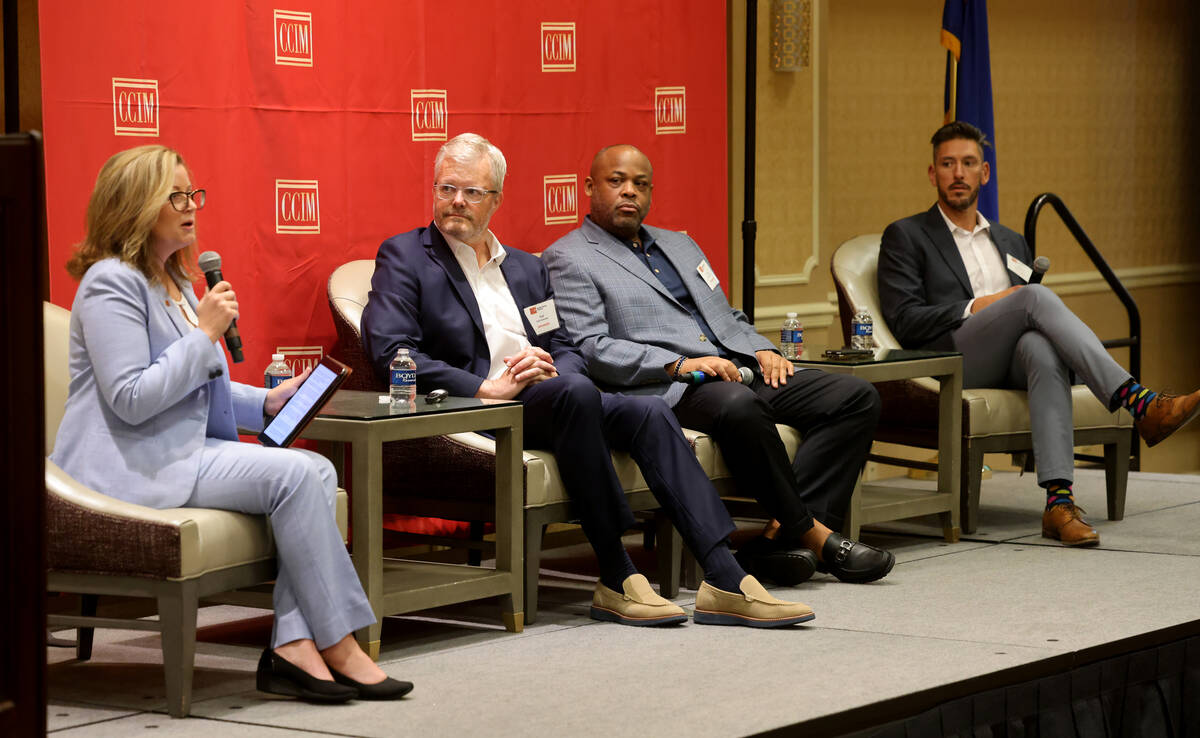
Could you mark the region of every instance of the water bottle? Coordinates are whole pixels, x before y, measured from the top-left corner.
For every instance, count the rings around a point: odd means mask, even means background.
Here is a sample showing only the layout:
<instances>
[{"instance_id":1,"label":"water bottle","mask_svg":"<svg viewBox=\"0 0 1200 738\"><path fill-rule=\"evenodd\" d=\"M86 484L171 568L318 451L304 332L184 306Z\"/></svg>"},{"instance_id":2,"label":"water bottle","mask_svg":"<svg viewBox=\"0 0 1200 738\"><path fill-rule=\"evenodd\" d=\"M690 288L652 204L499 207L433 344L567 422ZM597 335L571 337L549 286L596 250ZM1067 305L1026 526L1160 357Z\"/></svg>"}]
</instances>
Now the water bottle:
<instances>
[{"instance_id":1,"label":"water bottle","mask_svg":"<svg viewBox=\"0 0 1200 738\"><path fill-rule=\"evenodd\" d=\"M860 349L871 349L875 347L873 336L873 320L868 310L864 307L860 307L853 317L852 325L851 348Z\"/></svg>"},{"instance_id":2,"label":"water bottle","mask_svg":"<svg viewBox=\"0 0 1200 738\"><path fill-rule=\"evenodd\" d=\"M780 346L782 354L785 359L794 361L798 359L803 346L802 326L797 317L797 312L788 312L781 328Z\"/></svg>"},{"instance_id":3,"label":"water bottle","mask_svg":"<svg viewBox=\"0 0 1200 738\"><path fill-rule=\"evenodd\" d=\"M399 348L389 366L390 384L390 400L392 404L411 403L415 401L416 391L416 364L410 356L408 348Z\"/></svg>"},{"instance_id":4,"label":"water bottle","mask_svg":"<svg viewBox=\"0 0 1200 738\"><path fill-rule=\"evenodd\" d=\"M266 367L264 375L264 388L271 389L294 376L290 367L285 363L283 354L279 353L272 354L272 362Z\"/></svg>"}]
</instances>

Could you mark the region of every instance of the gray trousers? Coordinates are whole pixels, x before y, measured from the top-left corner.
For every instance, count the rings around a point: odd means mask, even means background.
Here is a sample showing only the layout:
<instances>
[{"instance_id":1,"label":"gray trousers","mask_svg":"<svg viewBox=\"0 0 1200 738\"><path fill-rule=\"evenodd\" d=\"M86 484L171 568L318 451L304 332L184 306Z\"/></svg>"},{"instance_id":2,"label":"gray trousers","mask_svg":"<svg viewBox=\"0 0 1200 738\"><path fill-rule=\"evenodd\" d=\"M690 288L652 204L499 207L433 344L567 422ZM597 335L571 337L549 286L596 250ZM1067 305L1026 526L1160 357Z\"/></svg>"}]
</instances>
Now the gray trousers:
<instances>
[{"instance_id":1,"label":"gray trousers","mask_svg":"<svg viewBox=\"0 0 1200 738\"><path fill-rule=\"evenodd\" d=\"M221 509L269 516L277 552L278 572L273 595L275 619L271 646L275 647L300 639L313 639L318 649L330 647L352 632L376 621L338 530L334 516L336 477L332 464L322 456L306 450L267 448L246 443L208 438L203 450L197 484L185 506Z\"/></svg>"},{"instance_id":2,"label":"gray trousers","mask_svg":"<svg viewBox=\"0 0 1200 738\"><path fill-rule=\"evenodd\" d=\"M1112 395L1131 375L1111 357L1093 332L1049 288L1037 284L1028 285L971 316L952 335L956 349L964 355L964 388L1024 388L1028 394L1034 454L1039 484L1058 479L1073 481L1073 416L1069 371L1073 371L1103 405L1113 410Z\"/></svg>"}]
</instances>

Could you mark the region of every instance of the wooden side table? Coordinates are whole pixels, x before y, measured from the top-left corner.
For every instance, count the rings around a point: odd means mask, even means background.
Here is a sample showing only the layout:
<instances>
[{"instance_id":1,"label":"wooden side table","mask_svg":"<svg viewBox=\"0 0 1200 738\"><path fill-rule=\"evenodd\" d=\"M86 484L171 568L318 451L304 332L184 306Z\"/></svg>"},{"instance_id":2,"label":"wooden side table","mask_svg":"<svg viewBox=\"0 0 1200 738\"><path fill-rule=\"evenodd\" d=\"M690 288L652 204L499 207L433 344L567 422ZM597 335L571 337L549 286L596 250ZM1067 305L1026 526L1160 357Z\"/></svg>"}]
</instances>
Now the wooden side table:
<instances>
[{"instance_id":1,"label":"wooden side table","mask_svg":"<svg viewBox=\"0 0 1200 738\"><path fill-rule=\"evenodd\" d=\"M821 349L806 347L806 353L792 363L799 368L815 368L831 373L848 374L862 378L873 383L922 377L939 379L938 450L938 479L936 492L921 489L862 484L860 477L847 512L844 535L856 540L863 525L936 513L940 516L945 541L956 542L960 536L962 413L962 359L959 353L890 349L877 349L871 357L837 360L824 358Z\"/></svg>"},{"instance_id":2,"label":"wooden side table","mask_svg":"<svg viewBox=\"0 0 1200 738\"><path fill-rule=\"evenodd\" d=\"M394 409L387 403L380 403L378 393L340 390L303 432L302 437L335 443L331 457L338 469L340 482L345 486L343 445L352 446L352 488L346 488L350 495L352 560L378 621L357 633L357 639L373 659L378 659L383 617L493 596L501 596L504 624L510 632L521 632L524 622L522 481L523 409L520 402L451 397L439 404L426 404L420 396L409 408ZM495 503L496 565L494 569L462 565L383 558L382 447L384 442L470 431L490 431L496 439Z\"/></svg>"}]
</instances>

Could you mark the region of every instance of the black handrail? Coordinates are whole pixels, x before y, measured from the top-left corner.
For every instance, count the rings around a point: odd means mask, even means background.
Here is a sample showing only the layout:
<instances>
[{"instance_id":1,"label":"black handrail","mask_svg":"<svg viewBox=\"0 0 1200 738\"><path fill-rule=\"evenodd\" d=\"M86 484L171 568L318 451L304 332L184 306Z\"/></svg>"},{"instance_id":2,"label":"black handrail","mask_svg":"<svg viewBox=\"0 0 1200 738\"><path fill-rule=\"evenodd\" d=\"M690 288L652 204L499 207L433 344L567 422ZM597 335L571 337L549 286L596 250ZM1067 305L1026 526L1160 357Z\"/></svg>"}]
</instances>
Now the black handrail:
<instances>
[{"instance_id":1,"label":"black handrail","mask_svg":"<svg viewBox=\"0 0 1200 738\"><path fill-rule=\"evenodd\" d=\"M1135 301L1058 195L1051 193L1043 193L1034 198L1027 211L1024 230L1025 238L1032 255L1036 255L1036 232L1037 222L1041 209L1047 204L1052 206L1077 242L1125 307L1129 322L1129 337L1106 340L1101 343L1107 348L1126 347L1130 348L1130 373L1136 379L1141 377L1141 354L1142 340L1140 315ZM1131 454L1132 458L1131 469L1139 471L1141 451L1140 439L1135 429L1132 433ZM1076 458L1098 462L1098 457L1080 455Z\"/></svg>"}]
</instances>

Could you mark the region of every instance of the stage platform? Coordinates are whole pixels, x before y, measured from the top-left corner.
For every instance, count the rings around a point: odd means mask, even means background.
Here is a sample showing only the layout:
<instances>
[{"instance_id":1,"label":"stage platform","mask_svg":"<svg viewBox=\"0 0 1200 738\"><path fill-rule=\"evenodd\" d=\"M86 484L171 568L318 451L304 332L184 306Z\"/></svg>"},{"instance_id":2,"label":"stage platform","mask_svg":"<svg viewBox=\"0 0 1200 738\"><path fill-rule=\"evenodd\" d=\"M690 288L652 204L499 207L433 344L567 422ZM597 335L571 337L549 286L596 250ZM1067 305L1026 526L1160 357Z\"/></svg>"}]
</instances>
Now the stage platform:
<instances>
[{"instance_id":1,"label":"stage platform","mask_svg":"<svg viewBox=\"0 0 1200 738\"><path fill-rule=\"evenodd\" d=\"M1031 475L1002 472L984 483L980 530L955 545L942 542L933 522L866 532L864 539L895 551L898 562L890 577L872 585L846 585L823 574L793 589L771 588L779 597L802 600L814 608L818 618L805 626L772 630L695 625L648 630L595 622L587 614L595 574L585 545L550 551L544 561L540 618L518 635L504 632L494 600L387 620L380 663L390 675L415 682L415 691L402 702L316 707L257 693L253 671L270 629L269 612L218 606L202 610L191 719L171 720L165 713L158 637L131 631L97 631L92 661L76 664L71 649L49 649L49 731L65 736L223 736L343 735L362 736L691 736L889 734L884 725L924 714L941 704L1009 688L1067 684L1135 652L1152 661L1164 645L1187 653L1200 674L1200 476L1130 474L1125 521L1106 521L1102 472L1080 470L1076 496L1103 537L1099 549L1070 550L1040 536L1041 491ZM629 545L644 573L653 575L653 557L631 536ZM695 592L684 590L676 602L690 610ZM1200 698L1186 689L1176 700Z\"/></svg>"}]
</instances>

